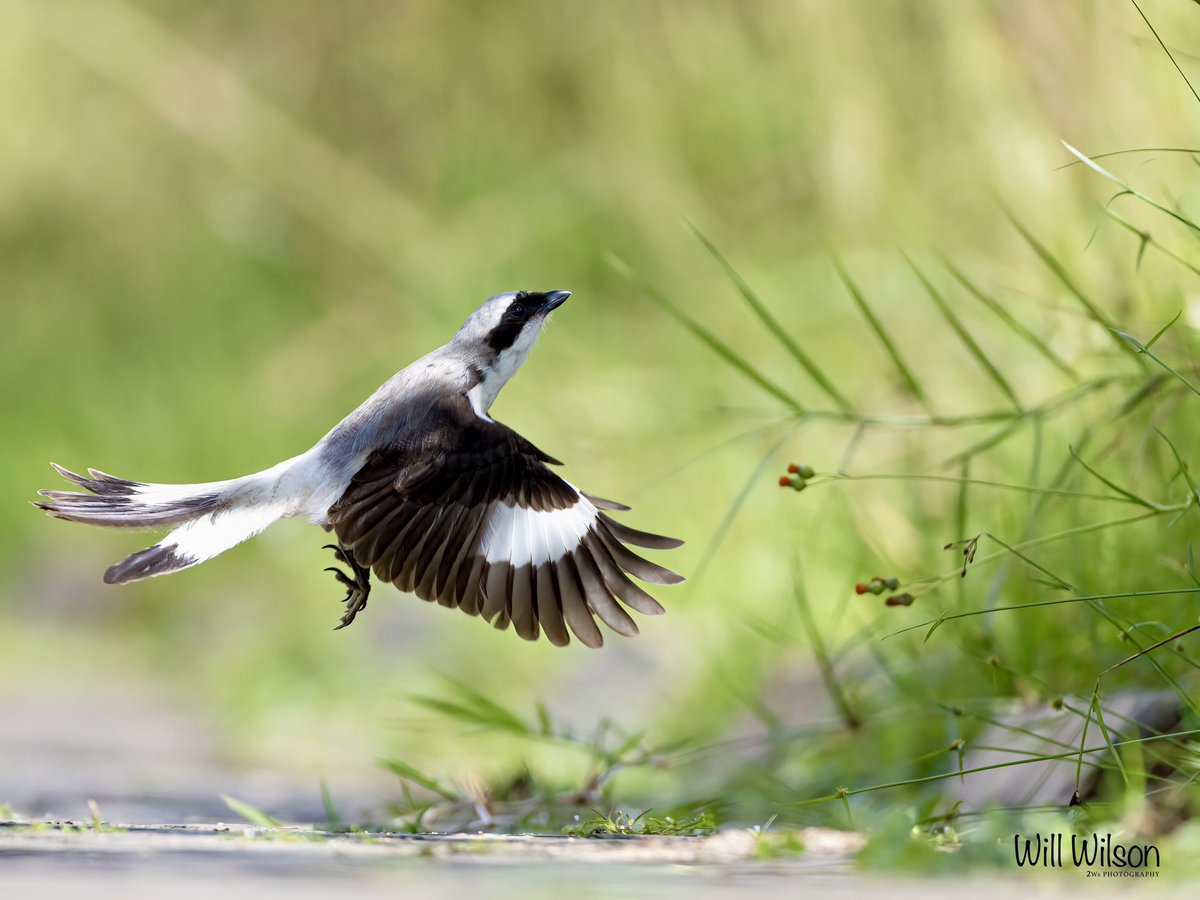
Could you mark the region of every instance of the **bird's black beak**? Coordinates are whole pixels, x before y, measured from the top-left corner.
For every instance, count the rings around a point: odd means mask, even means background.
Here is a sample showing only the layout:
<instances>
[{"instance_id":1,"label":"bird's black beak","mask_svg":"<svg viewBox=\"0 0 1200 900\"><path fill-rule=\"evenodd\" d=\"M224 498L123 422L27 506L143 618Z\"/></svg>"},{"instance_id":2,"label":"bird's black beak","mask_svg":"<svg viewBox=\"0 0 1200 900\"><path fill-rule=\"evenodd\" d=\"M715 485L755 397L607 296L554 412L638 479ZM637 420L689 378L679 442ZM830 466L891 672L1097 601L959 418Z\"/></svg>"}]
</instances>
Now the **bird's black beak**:
<instances>
[{"instance_id":1,"label":"bird's black beak","mask_svg":"<svg viewBox=\"0 0 1200 900\"><path fill-rule=\"evenodd\" d=\"M571 295L571 291L558 290L544 293L545 298L539 310L540 314L547 314L562 305Z\"/></svg>"}]
</instances>

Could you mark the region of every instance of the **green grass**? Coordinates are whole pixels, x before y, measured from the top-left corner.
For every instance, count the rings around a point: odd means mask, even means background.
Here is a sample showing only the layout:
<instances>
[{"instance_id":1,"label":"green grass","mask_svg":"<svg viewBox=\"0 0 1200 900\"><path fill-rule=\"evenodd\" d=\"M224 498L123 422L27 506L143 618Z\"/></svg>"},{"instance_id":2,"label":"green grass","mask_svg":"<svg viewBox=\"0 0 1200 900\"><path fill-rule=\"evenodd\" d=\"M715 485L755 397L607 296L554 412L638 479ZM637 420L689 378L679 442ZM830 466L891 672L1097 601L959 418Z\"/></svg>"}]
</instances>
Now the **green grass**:
<instances>
[{"instance_id":1,"label":"green grass","mask_svg":"<svg viewBox=\"0 0 1200 900\"><path fill-rule=\"evenodd\" d=\"M243 818L252 825L259 828L277 828L282 827L283 823L257 807L232 797L222 795L221 799L230 810Z\"/></svg>"},{"instance_id":2,"label":"green grass","mask_svg":"<svg viewBox=\"0 0 1200 900\"><path fill-rule=\"evenodd\" d=\"M77 685L108 675L151 680L220 724L215 739L233 762L325 775L385 759L404 787L396 827L430 827L490 811L497 827L559 829L593 812L690 809L722 823L837 824L903 837L925 820L948 823L964 846L993 826L953 821L938 792L982 728L1014 706L1075 697L1082 717L1122 687L1170 688L1191 706L1195 685L1197 462L1197 376L1195 99L1172 62L1191 78L1195 10L1165 3L996 6L945 1L933 4L610 4L579 18L555 4L327 7L157 2L25 9L0 42L1 108L22 138L0 146L0 258L5 259L5 446L0 452L0 543L7 674ZM692 578L660 596L670 614L598 654L530 645L454 613L385 593L351 629L332 635L338 610L314 529L287 524L197 570L116 591L98 583L104 566L152 538L74 528L38 517L24 502L50 483L49 460L157 481L221 479L300 452L394 370L443 341L483 296L514 287L573 289L532 361L498 401L496 415L566 462L574 484L634 504L629 522L689 540L668 562ZM1154 771L1176 739L1129 745L1092 717L1086 746L1105 748L1112 777L1192 810ZM898 578L911 607L853 589L877 575ZM791 460L817 471L798 493L775 485ZM1118 792L1102 814L1119 820L1137 804Z\"/></svg>"},{"instance_id":3,"label":"green grass","mask_svg":"<svg viewBox=\"0 0 1200 900\"><path fill-rule=\"evenodd\" d=\"M621 836L701 836L716 831L716 819L711 813L686 814L679 816L653 816L648 809L633 817L623 810L615 810L607 814L595 813L591 818L577 825L564 826L563 833L571 836L591 838Z\"/></svg>"},{"instance_id":4,"label":"green grass","mask_svg":"<svg viewBox=\"0 0 1200 900\"><path fill-rule=\"evenodd\" d=\"M1060 607L1058 620L1046 629L1022 625L1018 654L1047 649L1056 654L1067 642L1082 651L1079 659L1056 659L1057 667L1038 666L1039 671L1004 664L996 651L1004 640L987 624L964 642L990 651L986 665L1030 682L1023 699L1061 703L1053 694L1055 681L1079 677L1080 661L1094 657L1106 643L1095 628L1102 621L1119 641L1130 641L1136 650L1096 672L1080 748L972 769L962 768L962 751L967 742L957 737L946 751L935 750L912 759L905 768L955 752L959 764L942 772L833 791L805 799L813 784L789 784L787 791L799 808L839 803L845 815L842 824L854 827L849 798L880 791L909 794L932 783L978 775L994 769L1058 758L1079 757L1076 796L1084 754L1108 748L1112 766L1128 787L1134 777L1143 787L1148 779L1163 783L1154 790L1131 792L1127 804L1135 808L1145 804L1144 798L1180 782L1177 773L1165 778L1140 767L1131 773L1122 758L1126 752L1141 762L1143 742L1189 745L1197 729L1128 740L1114 740L1101 712L1103 691L1158 681L1175 690L1183 707L1194 710L1193 688L1197 664L1180 641L1200 628L1185 623L1196 616L1194 602L1200 595L1193 585L1095 595L1082 586L1108 567L1094 566L1073 582L1051 570L1070 566L1077 570L1080 559L1094 559L1085 537L1103 530L1126 530L1151 518L1166 521L1158 531L1162 547L1172 547L1177 578L1186 571L1195 583L1193 555L1182 520L1194 524L1200 501L1188 464L1164 429L1177 431L1182 442L1190 446L1196 434L1194 410L1185 394L1197 392L1192 381L1150 350L1181 317L1178 313L1145 344L1112 326L1110 318L1068 274L1067 266L1014 217L1013 222L1044 264L1083 306L1092 322L1140 355L1149 356L1179 383L1166 390L1159 375L1128 370L1130 394L1114 411L1130 435L1114 435L1100 452L1122 472L1145 468L1151 432L1164 440L1171 458L1151 460L1152 479L1166 500L1153 500L1101 473L1069 443L1057 450L1059 473L1046 488L1039 484L1013 484L932 474L902 475L873 474L856 476L842 471L824 479L824 483L883 478L899 481L941 481L959 484L958 521L962 523L973 511L965 499L968 486L1024 492L1036 496L1035 516L1029 516L1025 540L1007 542L989 531L967 541L952 541L944 549L962 551L964 562L958 578L965 579L970 571L993 562L1018 563L997 575L988 592L989 599L1008 586L1031 592L1037 588L1072 592L1073 597L1047 600L1030 599L1014 606L991 605L967 611L941 613L936 619L896 630L888 637L926 628L923 642L928 643L946 622L1052 606ZM1019 435L1022 430L1036 430L1029 470L1036 475L1045 467L1044 429L1064 419L1084 446L1109 423L1091 417L1104 417L1103 407L1090 404L1081 411L1062 403L1030 417L1002 370L953 311L951 304L915 263L910 263L951 333L960 340L970 356L1014 406L1010 425L1001 433L1003 441ZM891 749L895 741L879 739L890 727L852 711L803 591L803 572L796 572L803 626L831 700L841 714L846 734L836 734L828 749L833 753L849 736L857 740L859 757L873 756L865 747L869 736L858 732L869 729L871 742ZM941 704L914 695L909 686L893 678L894 668L906 655L893 644L888 654L872 653L884 684L877 697L877 708L892 711L899 705L907 711L902 738L911 739L914 723L937 712ZM962 287L1000 316L1005 324L1066 375L1074 372L1035 331L998 306L951 264L950 270ZM926 401L921 390L896 351L897 342L873 312L839 263L839 275L914 396ZM1087 521L1073 505L1086 500L1124 501L1149 512L1100 522ZM1154 621L1137 623L1108 608L1106 600L1143 599L1153 604ZM1188 218L1157 203L1067 147L1100 174L1118 182L1126 193L1189 228L1194 227ZM1075 631L1085 639L1069 641L1068 604L1085 604L1095 616L1088 628ZM836 404L845 418L859 425L842 459L847 459L865 424L884 424L852 411L853 402L836 395ZM1076 467L1108 489L1108 493L1091 493L1057 486L1068 482ZM917 576L911 580L919 596L939 590L954 574ZM997 440L975 447L968 458L985 462L996 455ZM1138 569L1137 554L1127 545L1116 556L1115 565ZM970 415L959 422L941 422L931 413L925 423L915 420L905 424L911 427L970 424ZM730 278L745 297L754 296L745 281L722 259ZM1001 549L976 560L976 547L981 536ZM1095 721L1104 743L1088 749L1088 727ZM997 701L1018 686L995 684L990 700ZM781 340L782 349L804 364L805 356L788 340ZM1177 349L1185 357L1196 350L1192 332ZM1147 664L1141 676L1117 671L1140 661ZM966 661L942 652L937 659L949 668ZM864 641L856 638L839 657L861 652ZM1053 517L1076 523L1073 527L1045 528ZM1165 635L1148 644L1139 636L1142 629ZM800 411L796 429L820 414ZM750 365L747 359L736 359L731 367L745 372ZM1122 358L1108 358L1110 370L1121 371ZM1056 558L1048 558L1039 549L1053 544ZM980 414L979 420L1003 420L1004 415ZM1061 508L1054 517L1047 504L1053 499ZM1151 599L1159 597L1180 601L1166 606ZM891 764L885 755L875 757L882 768ZM1197 797L1193 788L1186 803L1194 805ZM955 676L969 678L969 666ZM805 751L814 756L811 736ZM1037 547L1041 563L1029 551ZM960 590L959 605L968 597ZM1108 385L1097 380L1096 390ZM689 326L695 334L703 326ZM1089 400L1090 391L1078 395ZM993 507L988 518L998 515ZM877 637L868 633L866 642Z\"/></svg>"},{"instance_id":5,"label":"green grass","mask_svg":"<svg viewBox=\"0 0 1200 900\"><path fill-rule=\"evenodd\" d=\"M837 472L792 478L796 488L877 480L955 485L958 494L935 519L958 523L1020 523L1012 538L987 530L943 548L962 552L962 569L934 575L913 560L902 568L906 601L924 609L944 598L947 582L979 584L982 572L996 570L984 593L961 588L936 618L881 634L875 620L831 650L806 598L804 566L798 563L793 573L801 631L841 724L820 733L787 734L783 717L744 689L738 692L748 710L766 725L752 786L729 774L718 795L736 820L763 811L796 825L810 809L831 808L823 821L856 828L851 799L884 792L895 802L936 802L938 783L1051 759L1078 758L1077 793L1084 755L1108 749L1108 766L1127 787L1136 781L1143 788L1096 812L1111 822L1132 814L1157 794L1176 789L1180 776L1151 771L1145 757L1161 761L1163 747L1189 747L1197 728L1141 738L1114 739L1101 710L1104 695L1120 687L1164 685L1175 690L1183 707L1192 708L1196 663L1180 641L1200 627L1191 624L1200 594L1188 534L1198 514L1200 495L1178 446L1194 446L1193 382L1150 349L1171 335L1179 312L1144 344L1113 326L1110 318L1044 243L1014 218L1017 230L1057 281L1080 303L1097 334L1116 337L1118 347L1153 359L1174 381L1098 347L1075 364L1108 373L1088 379L1060 356L1043 335L982 291L951 262L947 267L961 288L987 308L1038 357L1077 383L1070 393L1025 405L1004 373L1006 361L991 356L919 266L909 261L947 328L1012 407L1011 412L978 411L940 417L897 351L899 343L839 263L837 273L909 390L928 412L905 419L858 411L859 405L834 388L806 351L766 308L760 296L701 232L695 234L778 344L835 407L824 411L800 389L791 392L762 373L763 354L741 355L700 320L673 303L624 263L617 267L721 362L779 402L781 419L794 434L825 418L855 425ZM920 748L922 732L936 733L948 701L998 711L1007 697L1056 704L1090 674L1094 680L1079 747L968 769L962 764L969 736L897 761L896 747ZM950 460L1030 479L1026 482L927 474L853 473L846 470L866 429L902 429L946 441L946 433L982 424L1003 429ZM422 701L450 717L529 738L535 732L476 694L467 705ZM1161 546L1176 562L1152 580L1166 586L1096 592L1094 585L1148 583L1136 549ZM1100 558L1095 545L1115 532L1124 542L1109 565L1089 563ZM1091 660L1110 656L1113 641L1131 644L1134 651L1097 670ZM928 772L863 785L864 771ZM599 816L583 828L625 834L632 828ZM1175 354L1185 359L1196 350L1193 332L1177 335ZM897 674L919 659L927 677L923 686ZM1129 505L1142 511L1114 516L1097 513L1099 503ZM786 630L778 625L755 629L773 643L785 643ZM980 684L977 663L985 653L984 666L1006 677ZM798 756L806 761L799 780L783 778ZM916 552L932 562L941 542L933 540ZM924 634L921 650L900 637L913 630ZM1195 791L1184 781L1185 808L1196 804ZM1160 213L1163 207L1129 188L1129 193ZM1015 605L995 602L1006 591L1022 598ZM1094 721L1103 742L1095 747L1087 740ZM983 514L968 491L989 496ZM955 630L959 648L945 647L947 629ZM1054 620L1026 621L1052 607ZM688 770L690 750L680 753L680 768ZM925 447L915 457L936 466ZM981 721L999 722L994 716L975 711ZM846 689L856 669L859 683ZM947 843L945 825L936 840Z\"/></svg>"}]
</instances>

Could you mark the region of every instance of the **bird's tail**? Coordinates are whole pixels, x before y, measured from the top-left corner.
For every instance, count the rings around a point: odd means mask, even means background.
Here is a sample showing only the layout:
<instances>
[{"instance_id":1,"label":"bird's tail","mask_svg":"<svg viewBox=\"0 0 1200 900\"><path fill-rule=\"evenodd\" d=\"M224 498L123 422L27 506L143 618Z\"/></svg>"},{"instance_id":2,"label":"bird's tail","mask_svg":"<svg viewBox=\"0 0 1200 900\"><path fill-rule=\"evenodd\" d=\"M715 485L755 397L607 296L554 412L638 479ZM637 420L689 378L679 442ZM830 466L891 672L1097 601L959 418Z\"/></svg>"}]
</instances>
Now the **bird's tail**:
<instances>
[{"instance_id":1,"label":"bird's tail","mask_svg":"<svg viewBox=\"0 0 1200 900\"><path fill-rule=\"evenodd\" d=\"M124 583L184 569L210 559L258 533L279 518L294 513L294 503L280 487L294 460L263 472L229 481L187 485L148 484L126 480L89 468L89 478L52 464L60 475L89 493L45 490L38 492L48 499L34 504L57 518L99 526L141 528L176 526L162 541L108 568L103 579L108 583Z\"/></svg>"}]
</instances>

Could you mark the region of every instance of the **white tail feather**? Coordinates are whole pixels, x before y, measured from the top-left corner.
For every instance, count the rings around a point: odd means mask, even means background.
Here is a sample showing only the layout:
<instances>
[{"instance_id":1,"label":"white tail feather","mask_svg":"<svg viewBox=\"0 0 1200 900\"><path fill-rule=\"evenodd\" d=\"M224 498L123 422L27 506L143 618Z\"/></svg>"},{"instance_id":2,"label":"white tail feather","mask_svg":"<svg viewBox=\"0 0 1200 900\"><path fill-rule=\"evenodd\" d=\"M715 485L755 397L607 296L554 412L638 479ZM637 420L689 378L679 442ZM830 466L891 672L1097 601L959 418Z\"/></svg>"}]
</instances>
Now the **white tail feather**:
<instances>
[{"instance_id":1,"label":"white tail feather","mask_svg":"<svg viewBox=\"0 0 1200 900\"><path fill-rule=\"evenodd\" d=\"M88 478L55 465L61 475L90 492L41 491L50 501L36 504L56 517L102 526L131 527L177 526L162 541L112 566L104 575L107 583L123 583L180 570L212 558L262 531L279 518L313 512L309 507L325 501L312 496L314 458L310 452L261 472L233 480L189 485L150 484L128 481L90 469Z\"/></svg>"},{"instance_id":2,"label":"white tail feather","mask_svg":"<svg viewBox=\"0 0 1200 900\"><path fill-rule=\"evenodd\" d=\"M110 568L105 575L106 583L124 583L188 568L212 558L257 534L285 514L288 508L279 503L259 503L236 507L219 508L214 512L197 517L176 528L157 544L132 556Z\"/></svg>"}]
</instances>

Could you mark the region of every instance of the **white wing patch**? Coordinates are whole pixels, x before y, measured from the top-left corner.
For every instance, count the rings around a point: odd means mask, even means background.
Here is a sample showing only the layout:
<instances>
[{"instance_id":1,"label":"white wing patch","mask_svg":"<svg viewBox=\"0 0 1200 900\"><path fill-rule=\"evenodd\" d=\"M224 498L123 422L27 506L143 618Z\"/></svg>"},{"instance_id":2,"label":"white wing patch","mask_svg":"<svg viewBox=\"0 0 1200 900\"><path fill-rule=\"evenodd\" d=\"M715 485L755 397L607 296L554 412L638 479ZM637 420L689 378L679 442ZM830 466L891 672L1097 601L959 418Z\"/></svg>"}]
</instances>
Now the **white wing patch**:
<instances>
[{"instance_id":1,"label":"white wing patch","mask_svg":"<svg viewBox=\"0 0 1200 900\"><path fill-rule=\"evenodd\" d=\"M514 566L531 565L535 566L557 560L573 550L596 521L597 511L591 502L581 496L571 508L549 511L541 511L505 504L496 504L489 515L490 519L482 552L488 563L508 562Z\"/></svg>"}]
</instances>

